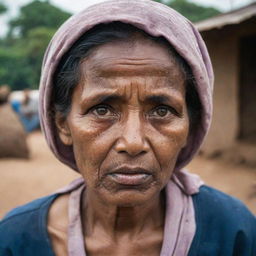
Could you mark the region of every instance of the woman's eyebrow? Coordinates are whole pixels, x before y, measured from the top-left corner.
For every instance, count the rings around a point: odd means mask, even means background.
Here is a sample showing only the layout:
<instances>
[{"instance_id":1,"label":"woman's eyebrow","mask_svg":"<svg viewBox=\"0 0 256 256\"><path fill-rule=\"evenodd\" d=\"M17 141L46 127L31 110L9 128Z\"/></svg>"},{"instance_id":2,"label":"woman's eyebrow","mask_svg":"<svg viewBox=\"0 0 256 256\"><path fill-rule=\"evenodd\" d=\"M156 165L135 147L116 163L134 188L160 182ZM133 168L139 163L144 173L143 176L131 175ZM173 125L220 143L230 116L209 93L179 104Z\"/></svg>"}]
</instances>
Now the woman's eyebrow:
<instances>
[{"instance_id":1,"label":"woman's eyebrow","mask_svg":"<svg viewBox=\"0 0 256 256\"><path fill-rule=\"evenodd\" d=\"M118 94L114 93L102 93L100 94L96 94L89 96L84 99L83 98L83 102L88 102L96 104L103 102L113 102L120 101L124 100L122 96Z\"/></svg>"},{"instance_id":2,"label":"woman's eyebrow","mask_svg":"<svg viewBox=\"0 0 256 256\"><path fill-rule=\"evenodd\" d=\"M169 103L173 101L172 97L165 95L161 94L163 95L159 94L161 95L154 95L148 96L145 98L145 102L153 103L157 104L161 103L159 104L165 104Z\"/></svg>"},{"instance_id":3,"label":"woman's eyebrow","mask_svg":"<svg viewBox=\"0 0 256 256\"><path fill-rule=\"evenodd\" d=\"M168 105L170 104L175 107L178 112L181 113L183 108L183 102L181 98L179 97L172 96L170 95L161 94L159 95L151 95L144 98L145 102L150 104L157 105L164 104Z\"/></svg>"}]
</instances>

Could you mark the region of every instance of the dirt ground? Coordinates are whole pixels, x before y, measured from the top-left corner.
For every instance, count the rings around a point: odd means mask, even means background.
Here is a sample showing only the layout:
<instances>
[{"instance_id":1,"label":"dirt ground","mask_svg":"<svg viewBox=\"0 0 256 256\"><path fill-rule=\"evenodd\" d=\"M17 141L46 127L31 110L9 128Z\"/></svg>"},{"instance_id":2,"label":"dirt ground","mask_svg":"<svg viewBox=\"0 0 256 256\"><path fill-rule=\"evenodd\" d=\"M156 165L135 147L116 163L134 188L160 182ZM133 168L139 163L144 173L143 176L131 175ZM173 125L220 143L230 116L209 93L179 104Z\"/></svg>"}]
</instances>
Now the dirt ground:
<instances>
[{"instance_id":1,"label":"dirt ground","mask_svg":"<svg viewBox=\"0 0 256 256\"><path fill-rule=\"evenodd\" d=\"M38 131L28 136L28 141L31 151L31 156L30 160L9 159L0 159L0 218L8 211L14 207L25 203L39 197L46 195L55 191L80 176L58 161L53 155L48 148L42 134ZM236 166L231 163L224 162L220 160L211 160L200 157L196 157L188 167L190 171L199 174L206 183L220 190L237 197L243 201L251 210L256 215L256 169L249 168L244 166Z\"/></svg>"}]
</instances>

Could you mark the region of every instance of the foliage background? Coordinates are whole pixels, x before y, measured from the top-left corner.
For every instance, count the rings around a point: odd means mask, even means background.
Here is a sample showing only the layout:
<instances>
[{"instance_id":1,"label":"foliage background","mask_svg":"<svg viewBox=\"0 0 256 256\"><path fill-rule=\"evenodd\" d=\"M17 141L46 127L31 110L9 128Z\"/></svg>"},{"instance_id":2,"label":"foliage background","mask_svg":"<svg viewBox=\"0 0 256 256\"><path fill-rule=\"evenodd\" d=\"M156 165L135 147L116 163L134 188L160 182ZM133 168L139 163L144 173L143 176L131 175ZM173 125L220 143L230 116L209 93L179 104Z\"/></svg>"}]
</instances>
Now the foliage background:
<instances>
[{"instance_id":1,"label":"foliage background","mask_svg":"<svg viewBox=\"0 0 256 256\"><path fill-rule=\"evenodd\" d=\"M9 30L5 37L0 38L0 84L7 84L14 90L21 90L25 88L29 88L34 89L38 88L40 76L41 65L44 53L51 38L60 25L71 16L71 14L51 4L50 0L34 0L28 4L21 7L19 14L9 22ZM160 0L156 2L161 2L175 9L194 22L219 14L220 12L213 8L207 8L191 3L186 0L176 0L162 1ZM0 0L0 15L6 12L7 9L2 0Z\"/></svg>"},{"instance_id":2,"label":"foliage background","mask_svg":"<svg viewBox=\"0 0 256 256\"><path fill-rule=\"evenodd\" d=\"M22 7L21 8L18 16L10 20L9 25L9 30L6 36L0 40L0 84L7 84L14 90L20 90L26 88L36 89L38 87L40 76L41 65L44 53L49 42L55 32L60 25L71 16L71 14L60 9L51 4L50 1L43 1L35 0L30 3ZM0 1L0 12L7 11L3 4Z\"/></svg>"}]
</instances>

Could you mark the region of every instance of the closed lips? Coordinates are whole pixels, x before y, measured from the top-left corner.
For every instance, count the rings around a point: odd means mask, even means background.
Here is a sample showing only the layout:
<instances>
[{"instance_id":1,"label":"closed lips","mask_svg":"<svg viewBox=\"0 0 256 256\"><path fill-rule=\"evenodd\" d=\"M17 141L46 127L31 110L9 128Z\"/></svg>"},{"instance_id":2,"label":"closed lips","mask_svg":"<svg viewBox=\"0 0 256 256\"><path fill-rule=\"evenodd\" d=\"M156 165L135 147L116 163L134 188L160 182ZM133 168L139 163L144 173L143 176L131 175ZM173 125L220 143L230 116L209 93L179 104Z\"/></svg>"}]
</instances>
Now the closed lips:
<instances>
[{"instance_id":1,"label":"closed lips","mask_svg":"<svg viewBox=\"0 0 256 256\"><path fill-rule=\"evenodd\" d=\"M147 181L152 177L152 173L144 169L140 168L133 168L123 167L115 170L108 174L108 176L116 182L122 185L133 186L141 185Z\"/></svg>"},{"instance_id":2,"label":"closed lips","mask_svg":"<svg viewBox=\"0 0 256 256\"><path fill-rule=\"evenodd\" d=\"M137 167L133 168L135 167L129 167L123 166L125 167L122 167L115 169L108 173L109 175L118 174L122 174L133 175L138 174L151 175L153 174L149 171L143 168Z\"/></svg>"}]
</instances>

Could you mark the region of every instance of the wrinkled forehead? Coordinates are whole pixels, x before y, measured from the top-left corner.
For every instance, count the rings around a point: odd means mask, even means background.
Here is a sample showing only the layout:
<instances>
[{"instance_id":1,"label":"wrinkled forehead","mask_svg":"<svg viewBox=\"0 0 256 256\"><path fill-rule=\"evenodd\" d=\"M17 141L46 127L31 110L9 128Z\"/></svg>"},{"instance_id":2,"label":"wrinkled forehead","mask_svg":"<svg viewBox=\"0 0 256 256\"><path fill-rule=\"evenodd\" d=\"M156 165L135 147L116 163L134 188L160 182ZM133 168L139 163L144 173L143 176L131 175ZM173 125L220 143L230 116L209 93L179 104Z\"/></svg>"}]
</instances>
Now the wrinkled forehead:
<instances>
[{"instance_id":1,"label":"wrinkled forehead","mask_svg":"<svg viewBox=\"0 0 256 256\"><path fill-rule=\"evenodd\" d=\"M138 93L143 98L150 93L159 94L176 94L183 99L185 92L185 78L183 73L174 56L169 54L169 47L144 38L137 38L131 43L124 41L116 41L105 44L98 47L88 56L84 60L81 64L80 70L81 76L79 85L80 96L84 95L88 96L97 93L110 93L119 95L132 94Z\"/></svg>"},{"instance_id":2,"label":"wrinkled forehead","mask_svg":"<svg viewBox=\"0 0 256 256\"><path fill-rule=\"evenodd\" d=\"M184 76L181 66L176 57L167 45L155 42L145 37L135 37L131 36L128 40L118 40L101 45L95 49L86 57L84 59L81 64L81 70L87 78L92 77L104 78L125 77L145 77L178 78Z\"/></svg>"}]
</instances>

